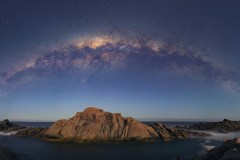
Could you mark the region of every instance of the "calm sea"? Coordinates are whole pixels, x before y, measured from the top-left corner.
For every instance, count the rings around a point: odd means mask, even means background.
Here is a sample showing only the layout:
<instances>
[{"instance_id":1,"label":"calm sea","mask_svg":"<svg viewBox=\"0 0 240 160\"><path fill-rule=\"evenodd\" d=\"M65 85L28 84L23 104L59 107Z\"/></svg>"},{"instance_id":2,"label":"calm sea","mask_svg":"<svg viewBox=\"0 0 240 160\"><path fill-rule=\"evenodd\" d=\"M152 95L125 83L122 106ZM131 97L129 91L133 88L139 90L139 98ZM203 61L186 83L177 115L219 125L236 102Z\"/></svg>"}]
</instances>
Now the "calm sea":
<instances>
[{"instance_id":1,"label":"calm sea","mask_svg":"<svg viewBox=\"0 0 240 160\"><path fill-rule=\"evenodd\" d=\"M180 156L182 160L187 159L192 156L198 154L204 153L206 149L213 146L217 146L221 144L223 139L227 138L231 138L235 137L240 136L240 133L234 133L230 134L215 134L215 136L204 138L195 138L183 140L179 140L167 142L163 142L159 141L146 143L136 143L114 144L87 144L65 143L49 142L34 138L23 138L12 136L0 136L0 144L4 145L8 147L19 156L20 160L124 160L175 160L176 156ZM21 122L19 124L31 127L48 127L53 123L47 122L40 123L40 122L35 123L31 122ZM174 125L180 125L178 121L177 124ZM173 122L171 122L173 126Z\"/></svg>"},{"instance_id":2,"label":"calm sea","mask_svg":"<svg viewBox=\"0 0 240 160\"><path fill-rule=\"evenodd\" d=\"M12 123L17 124L21 126L32 127L40 127L44 128L49 127L55 122L14 122Z\"/></svg>"}]
</instances>

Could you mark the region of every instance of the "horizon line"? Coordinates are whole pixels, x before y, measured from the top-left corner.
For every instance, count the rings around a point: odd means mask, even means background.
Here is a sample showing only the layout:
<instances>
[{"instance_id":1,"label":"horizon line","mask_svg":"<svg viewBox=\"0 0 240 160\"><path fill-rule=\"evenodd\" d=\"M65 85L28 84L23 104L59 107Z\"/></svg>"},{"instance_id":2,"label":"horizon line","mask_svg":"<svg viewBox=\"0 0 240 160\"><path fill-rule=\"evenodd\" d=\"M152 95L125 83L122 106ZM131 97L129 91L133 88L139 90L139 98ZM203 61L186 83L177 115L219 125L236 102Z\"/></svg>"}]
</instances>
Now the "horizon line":
<instances>
[{"instance_id":1,"label":"horizon line","mask_svg":"<svg viewBox=\"0 0 240 160\"><path fill-rule=\"evenodd\" d=\"M226 118L218 119L188 119L190 118L182 119L154 119L156 118L150 119L152 118L147 119L143 119L139 118L138 120L137 118L135 119L141 122L212 122L221 121ZM41 122L46 123L51 122L49 123L54 122L55 122L61 119L55 120L41 120L37 119L33 120L27 119L7 119L11 122ZM230 120L237 121L239 120L234 119L230 119ZM4 119L0 119L0 121L6 120ZM63 117L62 119L64 119Z\"/></svg>"}]
</instances>

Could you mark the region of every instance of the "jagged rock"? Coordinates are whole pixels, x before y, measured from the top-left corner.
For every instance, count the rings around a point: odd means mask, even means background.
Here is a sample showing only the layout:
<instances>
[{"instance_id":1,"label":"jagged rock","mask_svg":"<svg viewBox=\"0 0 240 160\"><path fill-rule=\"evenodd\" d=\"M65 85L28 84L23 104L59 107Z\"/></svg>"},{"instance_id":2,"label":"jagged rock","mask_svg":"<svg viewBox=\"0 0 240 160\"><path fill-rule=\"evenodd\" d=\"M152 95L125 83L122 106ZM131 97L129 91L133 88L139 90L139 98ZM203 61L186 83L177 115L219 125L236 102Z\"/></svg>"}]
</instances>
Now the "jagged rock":
<instances>
[{"instance_id":1,"label":"jagged rock","mask_svg":"<svg viewBox=\"0 0 240 160\"><path fill-rule=\"evenodd\" d=\"M0 122L0 131L3 132L8 132L15 131L26 128L26 127L21 126L11 123L10 122L8 119L3 120L5 121Z\"/></svg>"},{"instance_id":2,"label":"jagged rock","mask_svg":"<svg viewBox=\"0 0 240 160\"><path fill-rule=\"evenodd\" d=\"M7 148L2 146L1 144L0 147L0 160L18 160L17 156Z\"/></svg>"},{"instance_id":3,"label":"jagged rock","mask_svg":"<svg viewBox=\"0 0 240 160\"><path fill-rule=\"evenodd\" d=\"M18 131L15 135L22 137L37 137L41 138L47 129L48 128L26 128L28 129L23 129Z\"/></svg>"},{"instance_id":4,"label":"jagged rock","mask_svg":"<svg viewBox=\"0 0 240 160\"><path fill-rule=\"evenodd\" d=\"M226 119L222 120L224 121L218 122L209 122L194 124L190 126L185 126L180 128L183 128L193 130L199 130L208 131L212 131L224 133L231 132L240 131L240 121L233 121Z\"/></svg>"},{"instance_id":5,"label":"jagged rock","mask_svg":"<svg viewBox=\"0 0 240 160\"><path fill-rule=\"evenodd\" d=\"M166 141L166 140L181 139L186 138L192 136L208 136L210 135L202 132L194 132L186 130L179 129L175 128L170 128L160 123L155 123L152 125L150 125L158 134L160 138Z\"/></svg>"},{"instance_id":6,"label":"jagged rock","mask_svg":"<svg viewBox=\"0 0 240 160\"><path fill-rule=\"evenodd\" d=\"M143 139L156 138L158 135L154 129L130 117L126 118L123 117L119 114L113 114L108 112L104 112L103 110L92 107L86 109L82 112L78 112L74 117L67 120L60 120L53 124L45 133L46 136L51 137L56 137L62 139L73 139L78 142L87 141L113 141L126 140Z\"/></svg>"},{"instance_id":7,"label":"jagged rock","mask_svg":"<svg viewBox=\"0 0 240 160\"><path fill-rule=\"evenodd\" d=\"M131 141L144 140L157 139L168 140L172 139L185 138L191 135L198 134L188 131L180 130L176 129L172 129L163 125L159 123L149 126L138 121L133 118L129 117L125 118L118 113L113 114L108 112L105 112L101 109L91 107L86 109L82 112L78 112L75 116L69 119L65 120L60 120L53 124L44 134L45 137L53 139L54 138L63 141L68 141L70 140L78 142L84 142L121 141Z\"/></svg>"},{"instance_id":8,"label":"jagged rock","mask_svg":"<svg viewBox=\"0 0 240 160\"><path fill-rule=\"evenodd\" d=\"M207 154L199 156L196 156L190 160L239 160L240 158L240 138L236 138L232 140L228 140L223 143L220 147L216 147L210 150Z\"/></svg>"}]
</instances>

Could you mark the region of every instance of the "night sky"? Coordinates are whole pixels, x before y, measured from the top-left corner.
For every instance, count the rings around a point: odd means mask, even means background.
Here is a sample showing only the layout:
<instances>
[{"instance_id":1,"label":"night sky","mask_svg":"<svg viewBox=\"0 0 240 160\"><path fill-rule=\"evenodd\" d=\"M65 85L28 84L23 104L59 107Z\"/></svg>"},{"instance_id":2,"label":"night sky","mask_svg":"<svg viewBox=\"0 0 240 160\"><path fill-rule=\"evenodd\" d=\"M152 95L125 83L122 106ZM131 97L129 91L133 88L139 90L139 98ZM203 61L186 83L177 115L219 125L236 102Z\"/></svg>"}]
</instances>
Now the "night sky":
<instances>
[{"instance_id":1,"label":"night sky","mask_svg":"<svg viewBox=\"0 0 240 160\"><path fill-rule=\"evenodd\" d=\"M240 1L236 0L199 0L75 0L0 0L0 118L21 121L52 121L73 116L76 112L81 111L88 106L96 106L110 112L120 112L125 116L131 116L141 120L175 120L179 121L186 120L221 120L225 118L240 120L240 62Z\"/></svg>"}]
</instances>

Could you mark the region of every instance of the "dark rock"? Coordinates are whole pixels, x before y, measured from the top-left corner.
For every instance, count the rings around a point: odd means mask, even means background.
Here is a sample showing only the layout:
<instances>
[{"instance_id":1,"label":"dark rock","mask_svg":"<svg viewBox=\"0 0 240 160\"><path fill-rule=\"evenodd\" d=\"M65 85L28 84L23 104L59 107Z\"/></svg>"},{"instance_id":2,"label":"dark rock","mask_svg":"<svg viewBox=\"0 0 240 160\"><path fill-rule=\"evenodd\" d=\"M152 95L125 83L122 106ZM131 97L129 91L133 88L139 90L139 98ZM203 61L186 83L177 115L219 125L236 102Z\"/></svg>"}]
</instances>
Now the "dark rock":
<instances>
[{"instance_id":1,"label":"dark rock","mask_svg":"<svg viewBox=\"0 0 240 160\"><path fill-rule=\"evenodd\" d=\"M5 121L0 122L0 132L5 132L18 131L18 130L26 128L26 127L21 126L11 123L10 122L8 119L3 120Z\"/></svg>"},{"instance_id":2,"label":"dark rock","mask_svg":"<svg viewBox=\"0 0 240 160\"><path fill-rule=\"evenodd\" d=\"M208 134L201 132L195 132L181 129L175 128L170 128L165 125L164 125L160 123L155 123L152 125L150 125L158 134L161 139L165 141L170 140L178 139L182 139L193 136L210 136L210 134Z\"/></svg>"},{"instance_id":3,"label":"dark rock","mask_svg":"<svg viewBox=\"0 0 240 160\"><path fill-rule=\"evenodd\" d=\"M41 138L47 129L48 128L26 128L28 129L23 129L18 131L16 134L16 136L25 137L37 137Z\"/></svg>"},{"instance_id":4,"label":"dark rock","mask_svg":"<svg viewBox=\"0 0 240 160\"><path fill-rule=\"evenodd\" d=\"M2 124L0 125L5 125L6 126L10 125L10 123L8 119L6 119L0 123Z\"/></svg>"},{"instance_id":5,"label":"dark rock","mask_svg":"<svg viewBox=\"0 0 240 160\"><path fill-rule=\"evenodd\" d=\"M196 156L190 160L239 160L240 158L240 138L236 138L232 140L228 140L223 143L220 147L216 147L210 150L207 154L199 156Z\"/></svg>"},{"instance_id":6,"label":"dark rock","mask_svg":"<svg viewBox=\"0 0 240 160\"><path fill-rule=\"evenodd\" d=\"M18 160L18 157L11 151L7 148L2 146L1 144L0 146L0 160Z\"/></svg>"},{"instance_id":7,"label":"dark rock","mask_svg":"<svg viewBox=\"0 0 240 160\"><path fill-rule=\"evenodd\" d=\"M223 122L227 123L227 122L231 123L233 121L226 119L224 119Z\"/></svg>"},{"instance_id":8,"label":"dark rock","mask_svg":"<svg viewBox=\"0 0 240 160\"><path fill-rule=\"evenodd\" d=\"M208 131L212 131L224 133L239 131L240 131L240 121L233 121L226 119L222 120L224 121L218 122L208 122L195 124L188 126L182 127L178 127L183 129L197 130Z\"/></svg>"}]
</instances>

